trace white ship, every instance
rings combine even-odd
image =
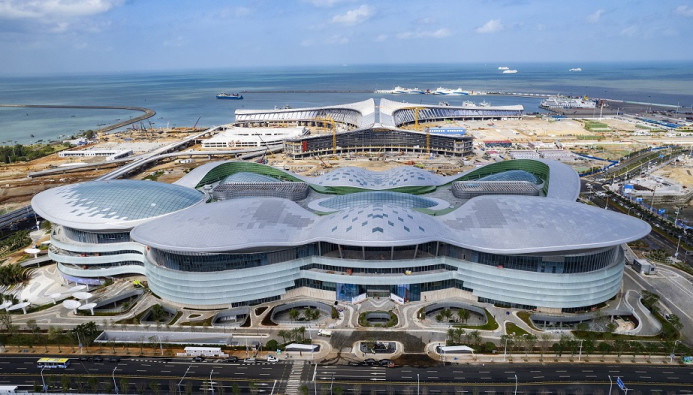
[[[476,107],[475,103],[471,101],[467,100],[462,102],[462,107]]]
[[[422,94],[426,93],[424,91],[419,89],[420,88],[413,88],[411,89],[406,89],[406,93],[409,94]]]
[[[479,102],[479,107],[489,107],[491,106],[490,103],[489,103],[485,101],[485,100],[480,103]]]
[[[581,98],[573,98],[561,96],[551,96],[541,102],[540,107],[547,109],[591,109],[596,108],[596,100],[591,100],[587,97]]]
[[[502,72],[504,74],[514,74],[518,72],[518,70],[514,69],[507,69]]]
[[[579,67],[575,68],[572,68],[568,70],[571,72],[580,72],[583,70]]]
[[[469,92],[467,91],[462,90],[461,88],[456,88],[458,89],[451,90],[449,94],[452,95],[458,96],[465,95],[469,95]]]
[[[449,89],[441,87],[440,87],[433,91],[432,94],[437,95],[450,95],[452,91]]]
[[[499,65],[498,70],[509,70],[509,67],[505,66],[500,66]]]
[[[405,94],[407,93],[407,89],[399,86],[396,86],[392,91],[393,94]]]

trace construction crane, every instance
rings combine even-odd
[[[271,150],[269,148],[268,144],[266,144],[262,138],[260,133],[256,133],[256,134],[259,138],[262,144],[263,145],[266,147],[265,155],[268,151],[273,160],[275,157],[275,156]],[[264,156],[263,154],[263,160],[264,158],[265,154]]]
[[[336,155],[336,133],[337,129],[336,126],[336,122],[329,116],[326,115],[322,117],[315,117],[314,120],[316,121],[320,121],[324,124],[326,123],[331,125],[332,129],[332,147],[333,155],[337,156]]]
[[[426,109],[428,108],[426,107],[413,107],[409,109],[415,110],[414,111],[415,130],[419,131],[419,111]],[[426,150],[427,154],[430,154],[430,129],[426,127]]]

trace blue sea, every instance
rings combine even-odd
[[[367,93],[261,93],[264,91],[317,90],[356,91],[393,89],[396,85],[434,90],[439,87],[456,88],[472,91],[494,91],[574,95],[686,106],[693,106],[693,62],[680,63],[616,63],[572,64],[559,63],[400,65],[352,65],[309,67],[171,71],[115,74],[59,75],[20,77],[0,77],[0,104],[37,104],[139,106],[150,108],[158,113],[150,120],[156,127],[193,126],[199,117],[198,126],[210,126],[231,122],[236,109],[269,109],[288,105],[295,108],[338,104],[384,97],[393,100],[435,104],[442,100],[458,106],[463,100],[486,101],[494,105],[523,104],[527,112],[540,111],[538,106],[541,99],[506,96],[476,96],[446,97],[427,95],[394,95]],[[0,108],[0,144],[27,143],[52,140],[140,115],[134,111],[13,108]],[[218,100],[214,96],[221,91],[229,92],[248,91],[242,101]],[[497,66],[507,66],[519,71],[515,74],[502,74]],[[573,67],[581,67],[583,72],[569,72]]]

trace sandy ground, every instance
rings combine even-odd
[[[654,173],[655,175],[663,177],[668,178],[676,182],[689,188],[693,188],[693,159],[689,159],[672,166],[671,165],[659,170]]]

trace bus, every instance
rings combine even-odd
[[[67,358],[40,358],[37,362],[37,368],[46,368],[50,369],[55,368],[67,368],[70,364],[70,360]]]

